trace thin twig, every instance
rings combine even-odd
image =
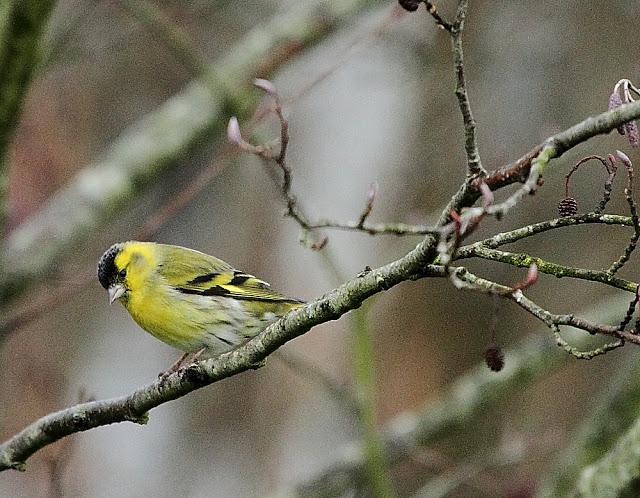
[[[455,29],[453,25],[444,19],[444,17],[440,15],[438,11],[433,3],[425,0],[423,0],[425,4],[427,11],[433,18],[437,26],[451,34],[453,34],[454,29]]]
[[[567,227],[586,224],[598,224],[628,226],[634,226],[631,217],[616,215],[611,215],[592,213],[586,213],[578,215],[553,219],[529,225],[507,232],[502,232],[490,237],[466,246],[461,247],[458,251],[457,256],[463,259],[468,251],[473,251],[476,246],[484,246],[488,248],[495,248],[529,238],[538,234],[557,229]]]
[[[584,351],[568,343],[561,335],[559,325],[552,323],[550,326],[556,340],[556,344],[568,353],[578,359],[589,360],[618,348],[624,346],[625,342],[622,338],[616,340],[612,342],[606,343],[601,346],[590,350]]]
[[[633,166],[627,155],[617,150],[617,156],[623,163],[627,171],[628,182],[624,192],[629,208],[634,229],[634,233],[620,258],[611,265],[607,271],[608,274],[613,276],[628,262],[637,245],[637,243],[640,238],[640,220],[633,194],[633,181],[634,173]]]
[[[595,323],[576,317],[572,314],[554,314],[546,310],[524,296],[520,289],[513,293],[511,288],[477,276],[473,274],[463,267],[450,268],[450,270],[454,284],[459,288],[481,292],[506,298],[514,302],[549,327],[556,337],[558,345],[574,356],[579,359],[589,359],[624,345],[625,340],[640,346],[640,336],[628,331],[621,331],[617,325],[613,326]],[[580,351],[571,347],[559,334],[559,326],[570,326],[592,334],[599,334],[611,336],[617,339],[615,342],[606,344],[590,351]]]
[[[481,244],[479,245],[474,244],[460,249],[456,255],[455,260],[467,259],[472,257],[476,257],[487,260],[499,262],[522,268],[528,268],[535,264],[539,272],[561,278],[565,277],[602,283],[609,286],[630,292],[635,292],[639,285],[628,280],[612,276],[605,270],[592,270],[568,266],[548,261],[544,259],[524,253],[517,253],[500,250],[487,247]]]
[[[605,182],[603,195],[598,205],[594,211],[596,213],[602,213],[610,199],[612,191],[612,184],[617,172],[617,168],[614,161],[613,156],[609,156],[608,160],[606,160],[600,156],[596,155],[590,155],[579,160],[565,176],[565,198],[569,198],[569,186],[571,177],[582,165],[591,160],[597,160],[603,165],[607,173],[607,179]]]
[[[486,176],[487,172],[482,165],[478,149],[476,134],[476,123],[472,112],[467,90],[464,68],[462,37],[464,29],[464,25],[468,2],[467,0],[459,0],[457,10],[455,21],[450,31],[452,38],[453,57],[456,79],[456,83],[455,92],[463,119],[465,135],[465,149],[467,157],[467,175],[471,177]]]
[[[244,139],[237,119],[233,116],[229,122],[227,135],[230,142],[243,151],[257,156],[269,163],[275,163],[282,173],[282,179],[280,185],[280,192],[287,208],[286,215],[292,218],[306,233],[323,228],[363,232],[372,235],[411,235],[440,234],[442,229],[438,227],[431,227],[423,225],[410,225],[402,223],[367,223],[366,221],[372,211],[378,188],[376,184],[371,184],[367,191],[365,206],[356,221],[343,221],[324,219],[312,220],[301,207],[292,189],[293,173],[287,161],[287,151],[289,140],[289,124],[282,107],[282,100],[276,88],[269,80],[256,79],[255,85],[269,95],[273,101],[272,110],[277,117],[280,125],[280,136],[278,140],[270,143],[255,145]],[[274,146],[278,142],[280,146],[279,151],[274,151]]]
[[[618,326],[619,330],[625,330],[627,326],[630,322],[636,309],[638,302],[640,298],[640,294],[638,292],[639,288],[634,295],[634,298],[630,302],[627,311],[625,315]],[[636,333],[638,330],[636,322]]]
[[[412,235],[441,234],[441,229],[435,226],[421,225],[416,225],[401,223],[360,223],[360,220],[356,221],[345,221],[326,219],[322,218],[317,221],[308,223],[304,228],[311,230],[324,228],[349,231],[356,231],[365,233],[371,235],[395,235],[397,236]]]

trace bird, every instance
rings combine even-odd
[[[110,304],[119,301],[138,325],[152,336],[185,353],[165,374],[175,371],[188,360],[192,362],[201,357],[210,358],[235,349],[257,335],[273,322],[291,310],[304,305],[303,301],[288,297],[273,290],[268,283],[249,274],[235,269],[227,263],[215,257],[187,247],[150,242],[128,241],[114,244],[100,257],[97,267],[98,281],[107,291]]]

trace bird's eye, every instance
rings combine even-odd
[[[119,273],[119,277],[123,279],[126,277],[126,269],[122,269]]]

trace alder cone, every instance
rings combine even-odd
[[[578,208],[576,199],[572,197],[566,197],[559,202],[558,207],[558,212],[561,217],[571,216],[577,214]]]

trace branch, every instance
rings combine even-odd
[[[589,213],[577,215],[549,220],[526,226],[507,232],[499,233],[489,238],[474,243],[470,245],[461,247],[458,251],[458,255],[462,258],[469,252],[473,252],[477,246],[483,246],[489,248],[495,248],[522,240],[535,235],[559,228],[585,224],[599,224],[629,226],[634,226],[631,217],[616,215]]]
[[[412,235],[440,234],[441,229],[437,227],[425,225],[413,225],[402,223],[388,222],[390,223],[370,223],[355,221],[346,221],[332,220],[322,218],[315,222],[310,221],[302,227],[310,230],[326,228],[349,231],[357,231],[366,233],[370,235],[395,235],[397,236]]]
[[[476,134],[476,124],[472,112],[467,90],[464,69],[462,38],[465,20],[468,4],[468,0],[459,0],[454,24],[450,33],[452,37],[453,53],[454,65],[456,77],[456,85],[455,92],[463,119],[465,135],[465,150],[467,157],[467,175],[471,177],[486,176],[487,172],[482,165],[478,149]]]
[[[624,345],[626,341],[640,346],[640,336],[633,331],[622,331],[619,325],[609,325],[596,323],[577,317],[572,314],[555,314],[548,311],[523,295],[522,291],[476,276],[463,267],[449,268],[453,283],[457,288],[482,292],[511,300],[523,309],[542,322],[555,334],[557,344],[570,354],[579,359],[589,359]],[[569,345],[560,335],[560,326],[568,326],[582,330],[592,335],[599,334],[614,337],[616,341],[601,346],[589,351],[581,351]]]
[[[0,274],[0,302],[15,297],[31,283],[60,264],[69,248],[81,244],[95,228],[99,226],[118,209],[130,201],[135,191],[157,180],[159,171],[173,164],[226,121],[225,113],[232,109],[241,114],[253,100],[253,93],[244,92],[255,73],[274,70],[306,46],[321,41],[328,33],[370,4],[370,0],[337,0],[301,4],[274,18],[264,26],[255,28],[230,50],[228,55],[212,65],[222,86],[213,90],[210,80],[194,80],[187,87],[123,132],[103,153],[101,158],[84,168],[68,185],[52,196],[40,211],[13,231],[2,244],[1,251],[5,256],[5,271]]]
[[[198,52],[190,41],[186,33],[171,21],[156,4],[142,0],[116,0],[125,9],[143,26],[157,36],[160,40],[174,55],[179,62],[195,77],[205,77],[210,73],[210,69],[203,57]],[[214,72],[210,76],[214,78]]]
[[[429,249],[428,241],[423,241],[416,248],[400,259],[347,282],[323,297],[290,313],[270,326],[262,333],[234,351],[194,365],[170,375],[164,381],[158,380],[133,392],[129,395],[107,400],[81,404],[49,415],[35,422],[0,446],[0,470],[11,468],[23,468],[28,457],[43,447],[68,435],[93,428],[118,422],[131,421],[138,423],[146,423],[148,411],[166,402],[183,396],[194,390],[247,370],[256,368],[271,353],[290,340],[305,333],[314,326],[338,318],[350,310],[358,307],[367,297],[392,287],[403,281],[429,275],[445,276],[439,268],[426,268],[425,255]]]
[[[287,161],[287,151],[289,140],[289,123],[284,114],[281,97],[272,82],[262,79],[255,79],[254,85],[264,91],[273,101],[272,110],[277,116],[280,126],[280,137],[265,144],[254,145],[243,138],[238,120],[235,116],[230,119],[227,128],[227,137],[230,143],[236,146],[238,150],[258,156],[266,162],[275,164],[282,173],[282,182],[273,176],[274,181],[279,184],[281,195],[287,207],[286,215],[290,217],[302,228],[303,232],[308,232],[323,228],[327,228],[363,232],[372,235],[390,234],[395,235],[423,235],[430,234],[439,235],[443,229],[439,227],[431,227],[423,225],[410,225],[402,223],[379,223],[371,224],[366,221],[371,213],[378,189],[377,184],[373,183],[369,186],[366,203],[357,221],[340,221],[324,219],[314,221],[308,216],[292,191],[293,172]],[[311,248],[321,249],[326,242],[326,238],[321,238],[319,242],[312,242]],[[278,152],[274,151],[274,147],[277,143],[281,144]]]
[[[464,24],[468,6],[468,0],[458,0],[455,21],[451,23],[447,22],[439,13],[433,3],[423,0],[399,0],[400,5],[405,9],[411,12],[416,11],[421,3],[425,3],[427,11],[432,17],[438,26],[451,36],[456,83],[455,93],[463,120],[465,136],[465,150],[467,157],[467,177],[486,176],[487,171],[483,168],[478,150],[476,134],[476,124],[471,109],[466,87],[463,56],[462,36],[464,29]]]
[[[528,178],[532,162],[546,145],[552,147],[555,153],[554,157],[559,157],[568,150],[596,135],[608,133],[625,123],[640,118],[640,100],[616,108],[585,120],[564,131],[550,137],[544,142],[528,152],[519,159],[492,172],[483,180],[493,191],[516,182],[523,182]]]
[[[580,497],[587,498],[613,497],[622,496],[623,491],[638,477],[638,469],[640,465],[640,453],[638,449],[640,445],[640,419],[637,419],[631,427],[618,441],[614,448],[609,451],[602,459],[583,469],[577,484],[577,489]]]
[[[538,271],[560,278],[566,277],[597,282],[605,284],[616,288],[635,293],[638,286],[636,283],[620,278],[611,276],[607,270],[591,270],[567,266],[555,263],[524,253],[515,253],[488,248],[482,245],[474,245],[470,248],[461,248],[454,259],[463,259],[473,257],[478,257],[487,260],[499,262],[522,268],[528,268],[534,263],[537,267]]]

